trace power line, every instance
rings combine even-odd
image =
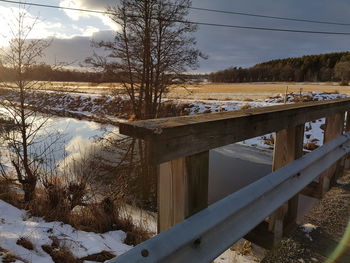
[[[108,14],[113,14],[110,12],[96,10],[84,9],[79,8],[63,7],[54,5],[42,4],[29,2],[25,2],[8,0],[0,0],[0,2],[4,2],[8,3],[26,5],[40,7],[51,8],[67,10],[76,11],[87,12],[91,13]]]
[[[188,9],[217,13],[228,14],[255,17],[273,19],[289,21],[304,22],[308,23],[325,24],[331,25],[350,26],[350,23],[349,23],[330,21],[315,20],[307,19],[296,18],[276,16],[265,15],[252,13],[239,12],[235,11],[228,11],[216,9],[205,8],[193,6],[187,8],[190,8]],[[105,14],[113,14],[110,12],[103,11],[77,8],[65,7],[61,7],[59,8],[68,10],[86,12]],[[57,8],[58,6],[44,4],[32,3],[28,3],[17,1],[5,0],[1,0],[1,2],[13,3],[18,4],[25,4],[35,6],[44,7]]]
[[[236,25],[232,25],[212,23],[200,22],[193,21],[173,20],[166,20],[172,22],[183,23],[187,23],[197,25],[209,26],[218,27],[228,28],[245,29],[252,30],[269,31],[280,32],[299,33],[312,34],[333,35],[350,35],[350,32],[343,32],[321,31],[291,29],[276,28],[260,27],[246,26]],[[101,11],[95,10],[76,8],[65,7],[53,5],[41,4],[29,2],[24,2],[8,0],[0,0],[0,2],[4,2],[9,3],[26,5],[33,6],[49,8],[61,9],[66,10],[86,12],[104,14],[114,14],[111,12]]]
[[[274,28],[260,27],[246,26],[234,25],[216,24],[214,23],[196,22],[189,21],[185,23],[190,23],[192,24],[209,26],[220,27],[232,28],[245,29],[255,30],[266,31],[285,32],[296,33],[317,34],[330,35],[350,35],[350,32],[341,32],[321,31],[304,30],[292,29]],[[184,21],[174,21],[177,22],[186,22]]]
[[[229,14],[245,16],[256,17],[272,19],[283,20],[289,21],[304,22],[310,23],[325,24],[333,25],[350,26],[350,23],[346,23],[330,21],[313,20],[307,19],[293,18],[287,17],[273,16],[265,15],[250,13],[239,12],[231,11],[227,11],[215,9],[204,8],[196,7],[193,6],[188,8],[190,9],[202,11],[218,13]]]

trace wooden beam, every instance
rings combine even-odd
[[[326,118],[326,125],[324,133],[324,143],[326,143],[336,138],[342,134],[344,130],[344,123],[345,113],[343,112],[344,113],[339,113],[332,116]],[[320,184],[320,185],[321,196],[325,196],[324,195],[329,189],[331,185],[332,180],[334,180],[338,169],[341,164],[341,160],[340,160],[324,172],[321,175],[319,180]]]
[[[273,171],[277,170],[299,158],[302,157],[303,153],[304,125],[298,125],[298,126],[291,128],[279,131],[276,134],[276,138],[274,150],[273,167],[272,166]],[[274,244],[277,245],[281,241],[283,234],[283,230],[285,226],[290,225],[295,225],[297,216],[299,195],[298,194],[289,200],[287,204],[278,209],[270,218],[269,230],[274,233]]]
[[[350,108],[350,98],[330,101],[312,102],[274,106],[228,112],[196,115],[124,123],[120,123],[120,133],[134,137],[145,139],[150,142],[149,156],[152,163],[158,164],[183,157],[192,155],[229,144],[280,130],[291,128],[309,121],[343,112]]]
[[[209,151],[201,153],[185,158],[181,158],[165,163],[159,165],[158,186],[158,233],[166,230],[190,216],[200,211],[208,206],[208,182],[209,160]]]

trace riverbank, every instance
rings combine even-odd
[[[63,92],[50,91],[37,91],[30,93],[26,101],[29,107],[42,113],[46,114],[92,121],[104,124],[110,124],[118,127],[120,122],[124,122],[134,118],[132,116],[131,101],[126,97],[107,94]],[[277,105],[284,103],[293,103],[328,100],[347,97],[343,94],[319,92],[311,92],[309,93],[290,93],[286,96],[281,94],[260,100],[248,100],[244,101],[232,100],[205,100],[183,99],[165,99],[162,105],[162,109],[159,117],[170,117],[197,114],[222,112],[240,110],[240,109],[247,110],[251,108],[262,107]],[[323,144],[323,130],[326,119],[314,120],[305,124],[304,150],[310,151],[315,149]],[[272,133],[247,140],[241,143],[256,148],[272,149],[274,144],[274,134]],[[0,98],[5,104],[7,99],[15,102],[19,97],[8,89],[0,88]]]

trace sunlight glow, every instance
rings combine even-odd
[[[30,39],[34,39],[54,37],[67,38],[68,36],[60,32],[63,26],[61,23],[55,23],[39,20],[35,21],[37,16],[31,15],[28,11],[24,9],[14,8],[9,8],[0,6],[0,24],[5,25],[0,28],[0,46],[6,46],[10,40],[10,39],[14,37],[16,33],[16,19],[20,13],[25,14],[24,25],[27,27],[32,26],[35,22],[35,27],[30,33],[27,38]]]
[[[30,39],[44,39],[49,38],[70,39],[77,36],[91,37],[100,30],[96,27],[92,26],[79,27],[74,25],[66,25],[59,22],[51,22],[43,20],[35,15],[31,14],[28,10],[21,8],[8,7],[0,6],[0,24],[4,26],[0,26],[0,46],[7,46],[10,40],[14,37],[14,33],[16,33],[16,19],[20,13],[25,14],[25,26],[31,26],[35,23],[34,29],[30,33],[27,38]],[[36,18],[38,20],[35,22]]]

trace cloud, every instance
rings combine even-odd
[[[77,36],[70,38],[55,38],[51,45],[46,51],[45,62],[51,64],[57,61],[72,64],[73,67],[76,67],[83,63],[86,58],[90,56],[95,52],[99,54],[108,55],[102,50],[96,50],[91,46],[92,40],[96,41],[107,40],[112,40],[114,36],[114,31],[111,30],[99,31],[92,34],[92,36]]]
[[[20,14],[24,17],[23,22],[25,30],[28,30],[29,27],[33,27],[26,39],[36,39],[43,38],[68,39],[73,38],[78,36],[87,37],[91,38],[94,34],[99,32],[101,30],[96,27],[88,25],[80,26],[72,25],[61,22],[45,20],[29,12],[30,10],[23,8],[17,8],[0,6],[0,24],[5,26],[0,26],[0,46],[6,46],[12,38],[16,37],[18,20],[17,20]]]
[[[27,37],[28,39],[43,38],[47,38],[53,36],[60,38],[65,38],[69,37],[64,31],[64,26],[62,23],[45,21],[41,20],[37,17],[28,12],[28,10],[24,9],[14,8],[10,7],[6,7],[0,6],[0,24],[2,25],[0,28],[0,46],[4,46],[8,44],[9,40],[16,37],[17,31],[18,17],[21,15],[23,18],[23,28],[27,31],[31,31]],[[33,30],[29,30],[29,26],[30,27],[34,26]]]
[[[107,6],[114,6],[120,1],[112,0],[74,0],[74,2],[76,2],[82,7],[97,10],[105,10]]]
[[[101,1],[91,0],[61,0],[60,2],[60,6],[62,7],[66,7],[83,9],[87,9],[99,11],[104,11],[106,10],[108,6],[112,6],[116,5],[116,1],[108,0]],[[68,17],[69,16],[72,20],[77,21],[83,18],[88,18],[95,17],[101,20],[102,23],[110,28],[110,29],[117,30],[119,29],[118,25],[111,20],[107,14],[95,13],[89,12],[85,12],[81,11],[81,12],[69,10],[64,10],[64,11]]]

